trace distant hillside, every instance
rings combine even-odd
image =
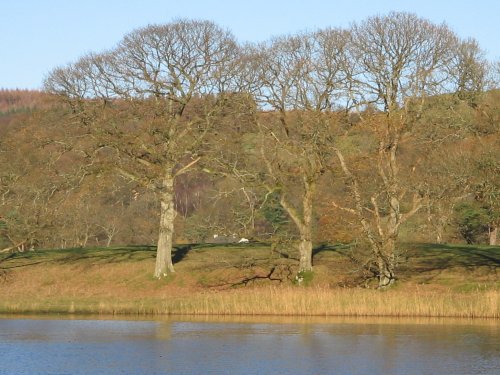
[[[48,95],[40,91],[32,90],[23,90],[17,89],[13,90],[5,89],[0,89],[0,115],[16,112],[22,112],[46,106],[47,97]]]

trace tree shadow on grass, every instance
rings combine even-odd
[[[62,264],[75,263],[81,261],[90,261],[92,265],[139,261],[154,258],[156,253],[156,246],[122,246],[120,247],[98,248],[80,249],[76,249],[66,256],[59,259],[55,262]]]
[[[336,253],[343,256],[347,256],[347,255],[351,250],[352,246],[348,244],[337,244],[333,245],[327,244],[322,244],[313,248],[312,253],[313,257],[318,254],[324,252],[331,252]]]
[[[122,247],[88,248],[75,248],[51,250],[40,250],[31,252],[17,253],[13,253],[0,259],[0,269],[9,269],[18,268],[41,264],[73,264],[84,261],[92,265],[139,261],[154,258],[156,246],[120,246]]]
[[[496,270],[500,265],[500,247],[490,247],[457,245],[434,244],[420,244],[413,247],[408,256],[412,261],[416,269],[420,272],[427,272],[438,271],[450,268],[459,267],[467,269],[474,269],[480,267],[487,267],[492,270]]]
[[[194,246],[193,244],[185,244],[187,245],[182,245],[174,246],[173,252],[172,259],[173,264],[179,263],[181,261],[185,258],[187,254]]]

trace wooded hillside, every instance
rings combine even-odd
[[[65,136],[65,124],[52,123],[51,119],[60,117],[60,109],[37,109],[35,105],[33,116],[28,118],[23,114],[1,116],[10,120],[2,123],[2,209],[4,244],[21,243],[31,233],[30,245],[47,248],[113,244],[152,244],[156,238],[157,205],[152,195],[142,188],[116,175],[109,164],[87,165],[81,151],[58,146],[58,137]],[[494,91],[482,95],[481,106],[474,108],[465,105],[455,98],[436,98],[435,106],[429,105],[429,112],[436,113],[431,125],[419,119],[420,133],[433,133],[427,142],[432,147],[422,154],[423,145],[418,137],[428,134],[409,135],[401,152],[417,183],[435,183],[426,187],[435,195],[404,230],[403,241],[488,243],[488,209],[483,206],[483,192],[471,190],[475,178],[476,188],[497,189],[495,178],[498,165],[499,134],[495,126],[500,110],[500,92]],[[273,194],[260,196],[250,188],[242,188],[233,176],[208,173],[201,168],[177,181],[176,187],[176,240],[182,242],[200,242],[213,240],[213,234],[268,240],[275,238],[294,238],[290,221]],[[315,242],[351,242],[360,234],[352,216],[330,203],[350,200],[341,180],[334,184],[326,176],[318,186],[317,211],[315,218]],[[375,145],[370,131],[351,117],[350,134],[342,140],[343,146],[366,181],[373,172],[370,153]],[[463,128],[457,128],[452,119],[446,125],[439,110],[447,105],[455,105],[462,111],[453,113],[463,124]],[[243,146],[236,138],[220,146],[231,149],[251,148],[253,135],[242,128]],[[269,121],[270,113],[261,113],[263,121]],[[341,174],[338,164],[332,172]],[[440,143],[438,138],[449,139],[446,143]],[[7,231],[7,218],[10,224]]]
[[[1,96],[0,182],[1,248],[57,248],[120,244],[151,244],[157,241],[158,253],[155,276],[161,277],[172,271],[171,242],[202,242],[246,238],[272,242],[277,246],[295,246],[299,252],[298,275],[311,271],[313,242],[354,242],[359,245],[354,257],[379,279],[381,287],[392,284],[405,242],[458,242],[495,244],[500,218],[500,93],[494,72],[499,67],[484,60],[480,47],[471,39],[462,40],[444,25],[435,25],[410,13],[392,13],[367,19],[346,29],[326,29],[308,33],[274,38],[258,46],[240,46],[229,32],[208,21],[183,21],[143,28],[127,34],[115,50],[86,56],[51,73],[45,83],[47,102],[40,93],[2,91]],[[29,107],[29,116],[21,110]]]

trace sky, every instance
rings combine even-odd
[[[137,28],[152,24],[168,23],[180,18],[210,20],[231,31],[240,42],[258,42],[267,40],[273,36],[282,35],[328,27],[347,27],[353,22],[358,22],[375,15],[383,15],[393,11],[408,11],[439,24],[444,22],[462,38],[474,37],[485,51],[488,60],[495,61],[500,60],[500,0],[352,0],[247,0],[243,1],[233,0],[0,0],[0,88],[11,89],[41,89],[45,77],[54,68],[74,61],[89,52],[100,52],[114,47],[124,35]]]

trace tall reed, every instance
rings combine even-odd
[[[408,291],[392,290],[384,291],[357,289],[304,288],[292,287],[264,287],[266,288],[242,289],[219,292],[212,291],[196,293],[192,295],[152,297],[145,299],[135,299],[129,300],[108,298],[104,299],[88,298],[45,299],[38,301],[33,299],[13,302],[0,301],[0,312],[11,313],[31,312],[115,314],[164,315],[173,314],[198,315],[271,315],[294,316],[345,316],[360,317],[367,316],[408,317],[448,317],[471,318],[500,318],[498,303],[498,291],[482,291],[465,293],[419,290]]]
[[[326,316],[383,316],[406,317],[466,317],[499,318],[500,314],[498,308],[498,291],[490,291],[470,293],[415,291],[380,291],[360,289],[293,288],[271,288],[236,291],[225,293],[210,293],[200,294],[188,299],[184,298],[164,301],[165,313],[174,314],[269,315]]]

